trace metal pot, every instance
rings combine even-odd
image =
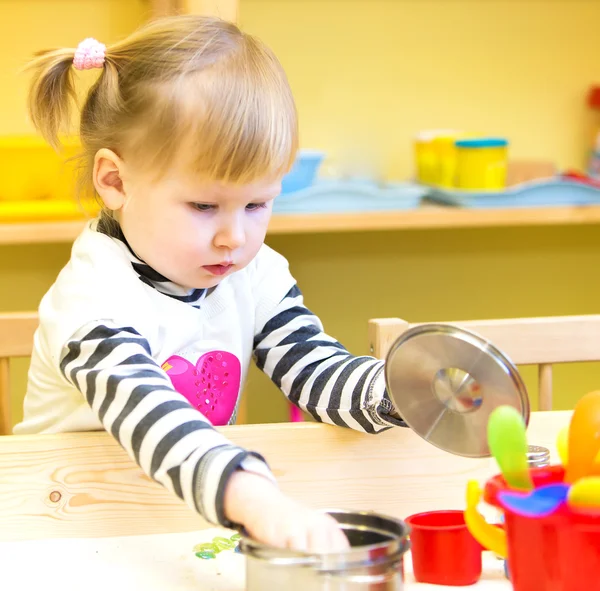
[[[370,512],[355,512],[330,509],[329,514],[337,520],[350,542],[351,550],[341,553],[313,555],[294,552],[266,546],[245,536],[240,541],[240,550],[246,557],[246,591],[402,591],[404,575],[403,563],[404,555],[409,547],[407,525],[402,521]]]

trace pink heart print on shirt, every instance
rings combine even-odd
[[[239,360],[234,354],[223,351],[212,351],[201,356],[195,366],[186,359],[177,355],[169,357],[161,366],[169,377],[175,389],[181,394],[214,425],[219,426],[227,425],[231,418],[236,406],[239,393],[241,374],[241,365]]]

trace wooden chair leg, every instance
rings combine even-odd
[[[540,364],[538,370],[538,383],[539,387],[538,398],[538,407],[540,411],[548,411],[552,410],[553,403],[552,384],[552,364]]]
[[[0,435],[8,435],[12,432],[11,409],[10,386],[10,362],[9,358],[0,358]]]
[[[368,331],[369,337],[369,346],[370,354],[377,358],[381,359],[385,358],[391,346],[398,337],[409,328],[409,323],[398,318],[386,318],[384,319],[373,319],[369,321]]]

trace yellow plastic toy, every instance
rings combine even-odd
[[[559,432],[556,445],[561,464],[565,467],[568,465],[568,451],[569,429],[569,425],[567,425]],[[594,463],[595,468],[593,469],[593,473],[600,475],[600,450],[595,458]]]
[[[568,446],[569,428],[569,424],[561,429],[558,435],[556,445],[561,464],[566,467],[568,463]]]
[[[491,551],[502,558],[507,558],[507,542],[505,532],[500,528],[486,522],[484,518],[479,512],[477,508],[482,496],[482,491],[477,481],[470,480],[467,485],[467,491],[466,495],[467,507],[464,513],[466,525],[473,536],[483,547]]]
[[[599,467],[596,462],[600,453],[600,391],[593,391],[582,397],[576,404],[570,423],[568,435],[568,462],[566,466],[565,482],[572,484],[581,478],[594,475]]]
[[[600,476],[590,476],[578,480],[570,487],[567,499],[570,505],[578,507],[592,507],[596,508],[600,507]]]

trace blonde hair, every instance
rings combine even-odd
[[[106,48],[105,64],[99,78],[90,90],[81,110],[80,137],[83,148],[82,186],[90,189],[94,156],[100,148],[108,148],[142,168],[160,175],[176,163],[204,179],[240,184],[264,178],[276,178],[288,171],[295,157],[298,141],[296,108],[285,73],[274,54],[259,41],[232,24],[215,18],[185,15],[152,21],[122,41]],[[40,53],[29,65],[34,73],[29,95],[29,112],[35,126],[55,149],[60,149],[60,134],[68,128],[76,98],[72,65],[76,49],[60,49]]]

